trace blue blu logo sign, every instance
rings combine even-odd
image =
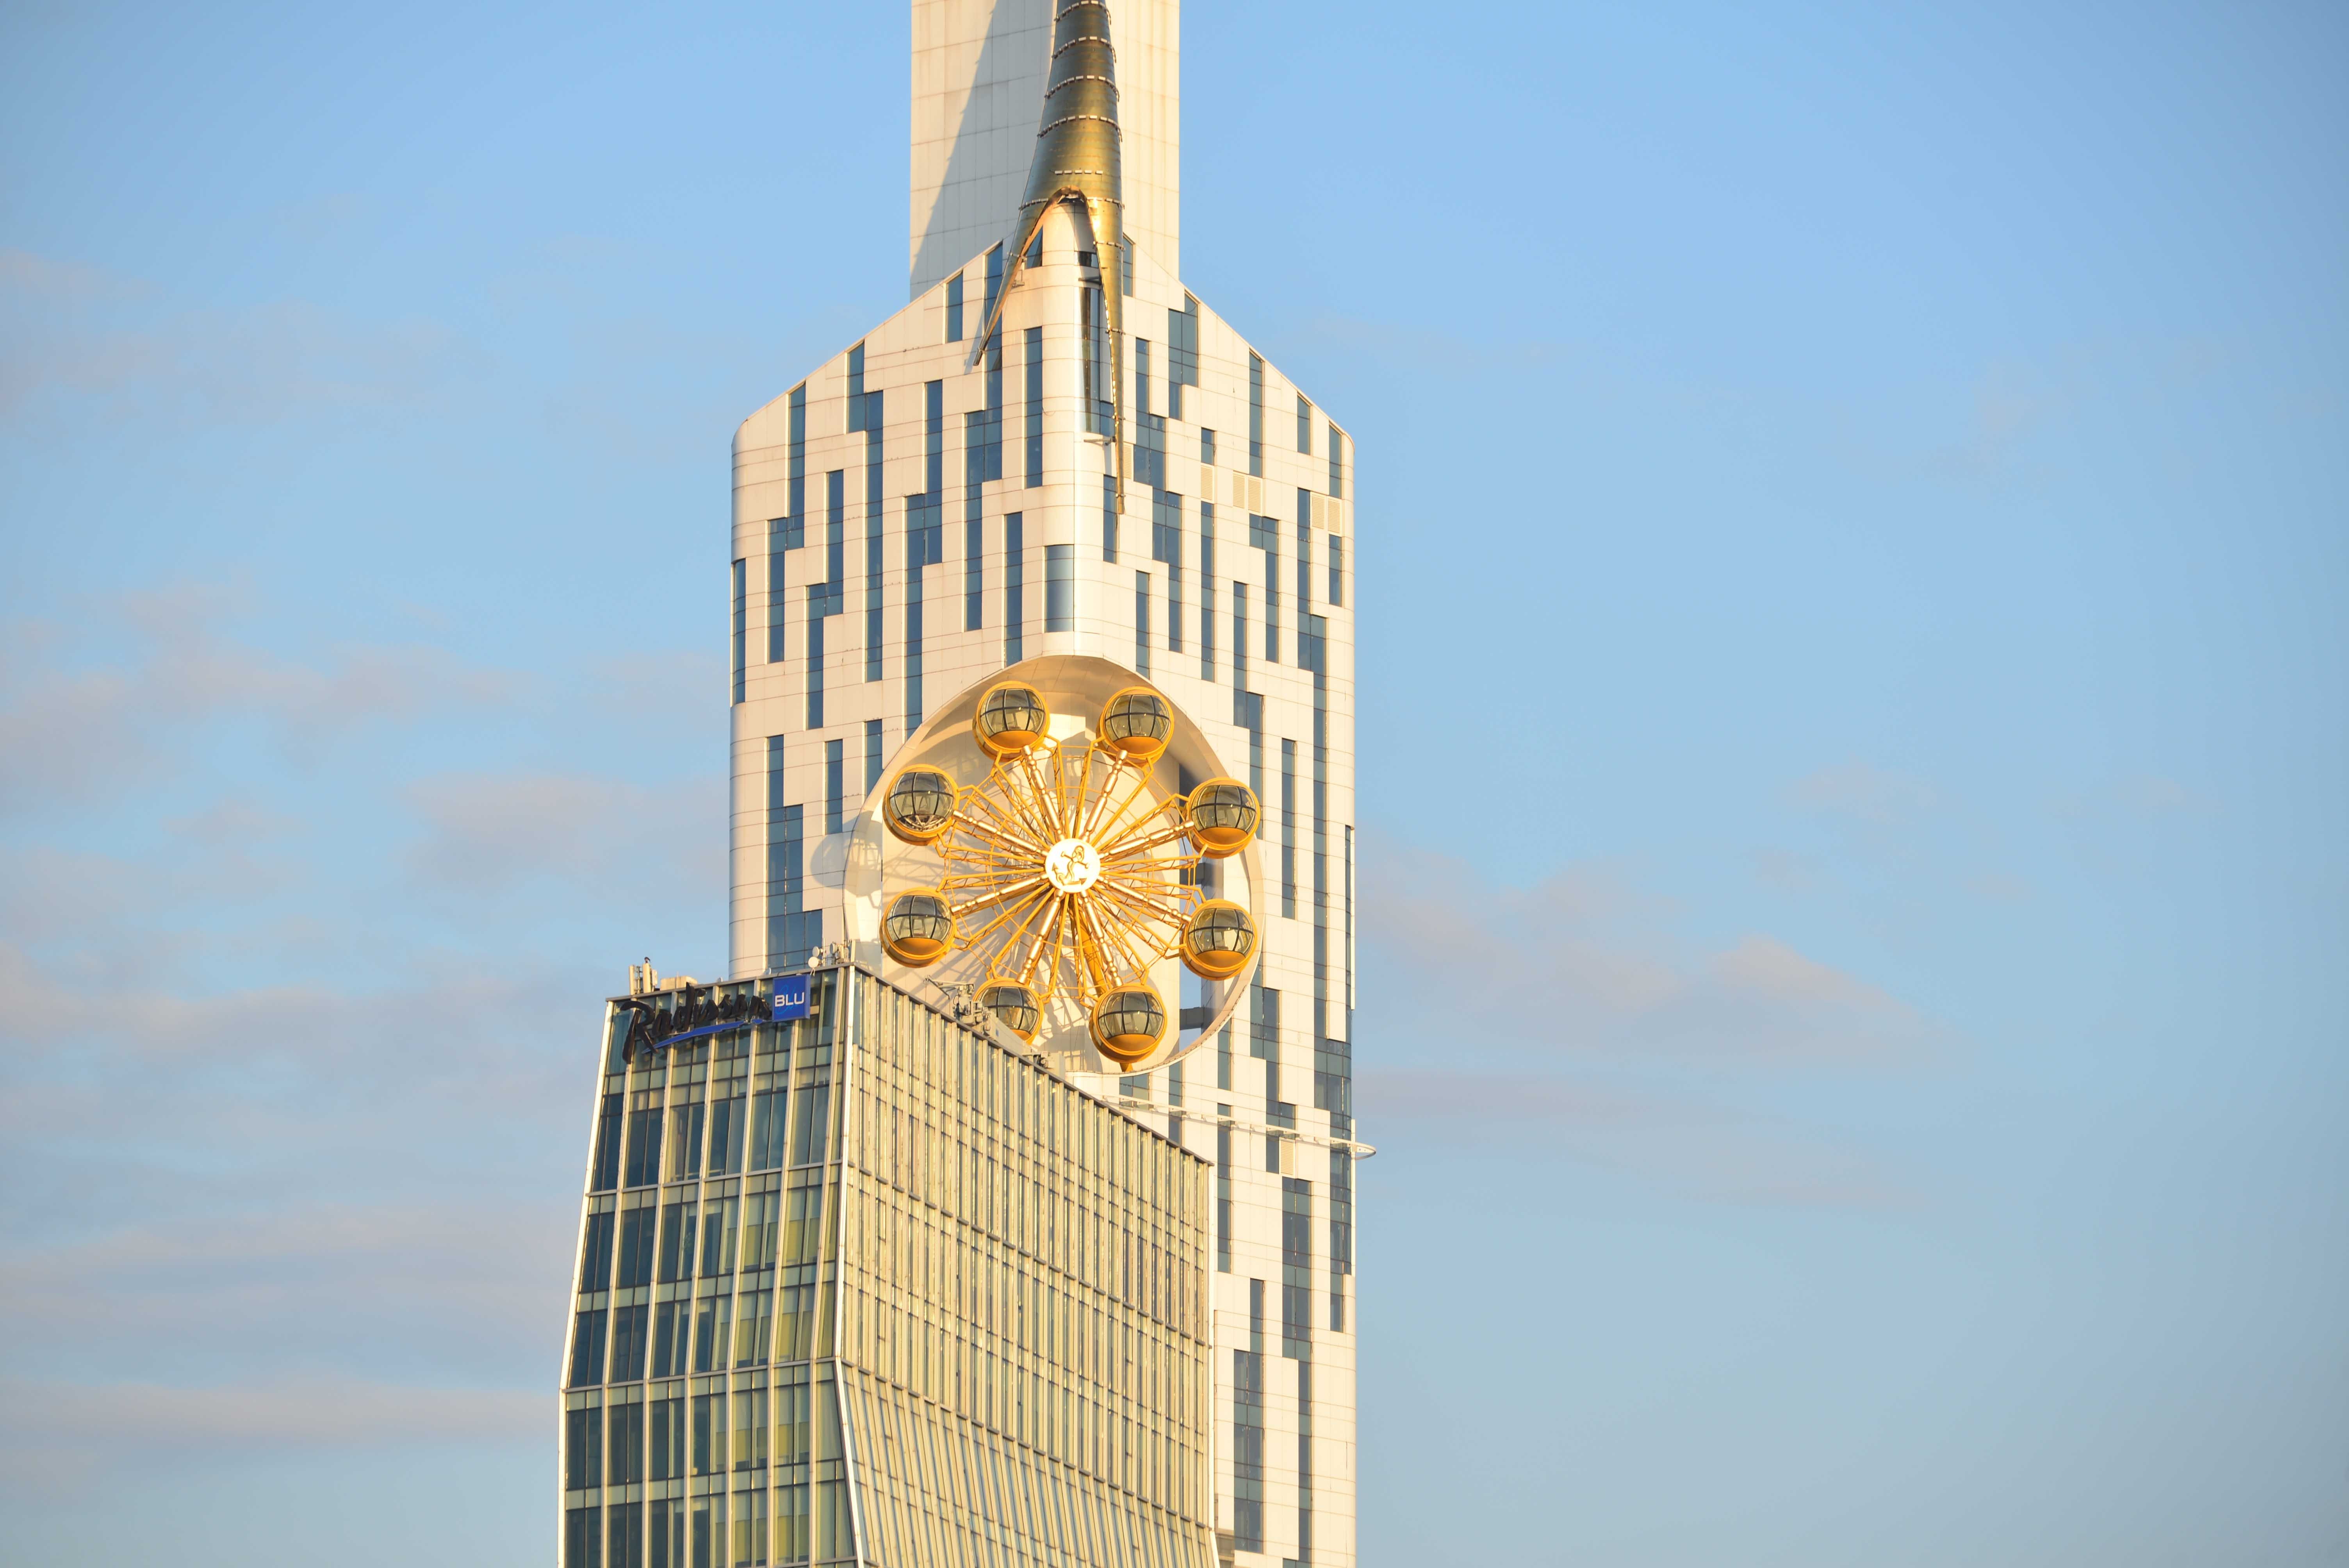
[[[773,983],[771,1019],[775,1021],[799,1020],[812,1016],[810,977],[802,974],[777,977]]]

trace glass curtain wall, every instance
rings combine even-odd
[[[605,1044],[563,1398],[562,1560],[566,1568],[771,1568],[860,1563],[888,1568],[947,1562],[1209,1568],[1214,1562],[1209,1436],[1213,1398],[1206,1273],[1208,1165],[1139,1122],[872,976],[852,968],[812,975],[809,1020],[737,1026],[660,1051],[633,1047],[630,1007],[614,1005]],[[633,998],[659,1016],[693,996],[767,995],[768,981]]]

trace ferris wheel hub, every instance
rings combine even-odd
[[[1083,839],[1067,838],[1055,843],[1046,856],[1044,869],[1047,881],[1057,891],[1066,895],[1085,892],[1100,879],[1102,869],[1099,852],[1092,843]]]

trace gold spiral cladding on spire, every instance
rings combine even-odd
[[[1122,511],[1126,474],[1123,397],[1123,297],[1126,242],[1123,231],[1122,153],[1110,13],[1105,0],[1071,0],[1056,11],[1053,45],[1037,145],[1011,253],[1012,273],[972,346],[973,362],[992,338],[1030,244],[1050,210],[1063,201],[1080,200],[1086,209],[1102,276],[1110,359],[1111,463]]]
[[[1104,0],[1073,0],[1059,10],[1036,150],[1020,210],[1020,235],[1013,254],[1022,256],[1050,207],[1072,196],[1084,200],[1093,226],[1096,252],[1103,258],[1104,294],[1120,294],[1109,260],[1123,253],[1122,153],[1109,10]]]

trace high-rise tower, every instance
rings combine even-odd
[[[660,1178],[623,1130],[691,1104],[694,1147],[714,1150],[722,1077],[737,1138],[771,1141],[775,1174],[713,1196],[711,1154],[692,1169],[702,1205],[823,1189],[827,1237],[802,1282],[731,1288],[840,1290],[839,1320],[792,1386],[838,1398],[829,1480],[842,1489],[784,1556],[781,1532],[727,1537],[730,1563],[1181,1562],[1208,1552],[1247,1568],[1354,1561],[1353,1119],[1352,444],[1329,416],[1183,286],[1179,274],[1179,5],[1164,0],[913,0],[911,303],[746,420],[736,433],[732,570],[732,980],[705,990],[614,1001],[585,1258],[602,1202],[624,1238]],[[960,1041],[916,1060],[891,1044],[861,1080],[850,1038],[768,1022],[806,973],[816,990]],[[832,1094],[833,1185],[796,1168],[803,1119],[818,1089]],[[784,1376],[783,1341],[735,1305],[735,1336],[754,1335],[761,1390]],[[727,1394],[722,1355],[689,1372],[688,1399]],[[874,1174],[886,1167],[951,1172],[952,1196]],[[608,1416],[626,1390],[605,1377],[593,1397]],[[763,1091],[797,1103],[740,1119]],[[1185,1317],[1194,1264],[1206,1310]],[[969,1487],[947,1472],[1014,1477]]]

